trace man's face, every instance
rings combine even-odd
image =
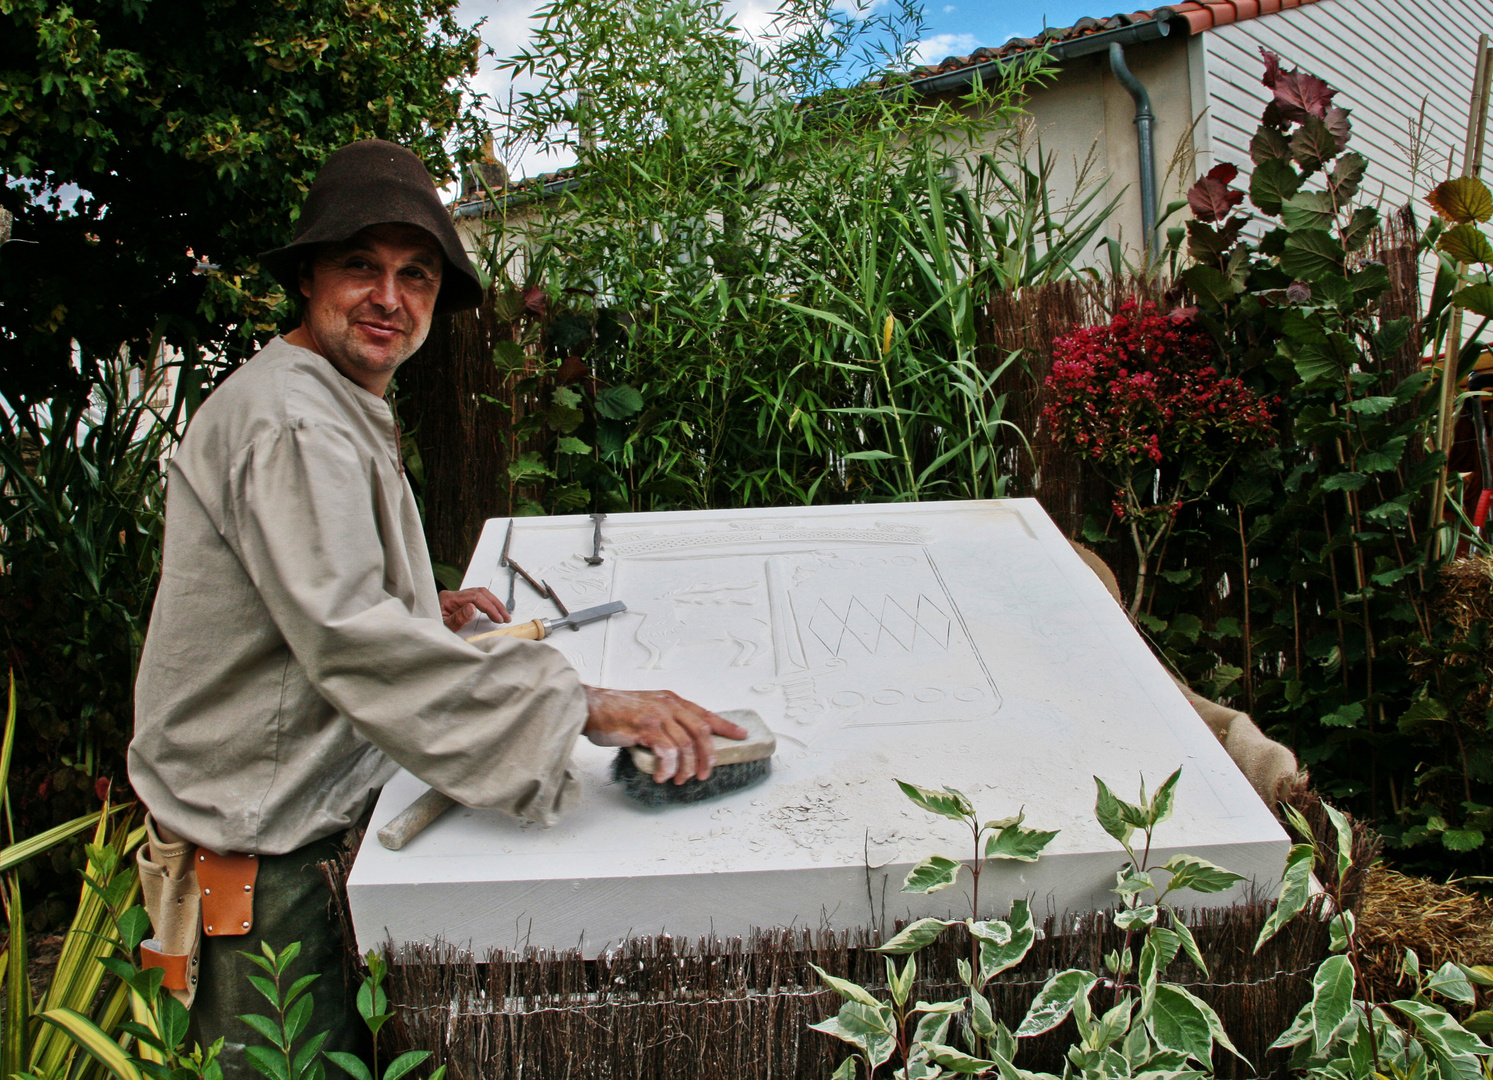
[[[397,223],[368,227],[344,243],[323,245],[314,257],[309,274],[303,272],[299,285],[307,301],[301,329],[310,339],[310,346],[333,364],[338,371],[367,390],[382,395],[397,367],[422,344],[428,333],[444,267],[441,251],[432,237],[421,228]]]

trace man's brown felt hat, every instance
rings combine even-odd
[[[426,230],[442,249],[446,265],[434,311],[440,313],[479,307],[483,297],[483,290],[424,163],[409,149],[380,139],[350,143],[328,156],[309,191],[299,221],[300,232],[290,244],[259,255],[260,262],[291,295],[299,295],[300,262],[314,245],[347,240],[366,227],[382,224],[407,224]]]

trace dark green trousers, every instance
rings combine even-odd
[[[248,1080],[259,1076],[246,1057],[245,1046],[269,1044],[238,1017],[251,1013],[277,1018],[271,1003],[248,981],[248,976],[265,974],[240,953],[261,954],[262,943],[278,952],[293,942],[301,943],[300,955],[280,979],[285,990],[298,978],[314,972],[319,976],[308,989],[314,1000],[313,1015],[295,1049],[310,1036],[325,1030],[329,1034],[321,1049],[348,1051],[368,1060],[370,1047],[367,1029],[355,1008],[357,985],[347,977],[346,948],[342,931],[331,905],[332,893],[318,865],[339,855],[344,848],[341,832],[281,856],[261,856],[255,887],[252,931],[242,936],[202,937],[198,988],[191,1011],[186,1045],[200,1044],[205,1048],[221,1036],[225,1041],[220,1058],[225,1080]],[[327,1062],[328,1077],[342,1076],[341,1070]]]

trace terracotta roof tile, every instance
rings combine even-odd
[[[1169,21],[1182,26],[1191,34],[1309,4],[1320,0],[1183,0],[1175,5],[1100,18],[1084,17],[1067,28],[1050,28],[1035,37],[1013,38],[999,47],[979,49],[967,56],[950,56],[939,62],[913,69],[909,74],[916,79],[952,71],[1024,52],[1045,43],[1068,41],[1153,20]]]

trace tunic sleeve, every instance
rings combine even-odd
[[[414,560],[400,529],[404,482],[392,486],[366,448],[335,426],[290,423],[250,444],[230,470],[226,533],[278,628],[315,689],[362,735],[415,775],[466,806],[497,808],[521,818],[549,823],[575,801],[579,784],[568,768],[570,753],[587,717],[585,696],[576,672],[558,651],[541,643],[499,638],[484,650],[452,634],[417,594],[420,573],[430,574],[422,543]],[[300,760],[295,753],[296,730],[282,724],[277,769],[307,770],[306,781],[314,784],[318,762]]]

